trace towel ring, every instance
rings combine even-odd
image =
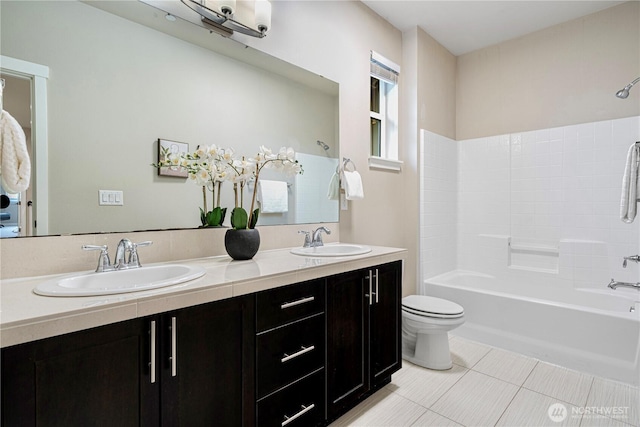
[[[356,167],[354,163],[351,159],[344,157],[343,158],[343,162],[342,167],[338,166],[336,170],[337,173],[341,173],[343,171],[349,171],[347,167],[349,166],[347,165],[351,165],[352,169],[350,172],[354,172],[356,171]]]

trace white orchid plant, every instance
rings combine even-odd
[[[231,227],[237,230],[255,228],[259,215],[259,209],[255,207],[260,172],[266,167],[275,169],[290,176],[303,173],[302,165],[295,159],[295,151],[291,148],[283,147],[276,153],[264,146],[260,147],[256,156],[248,158],[243,157],[239,159],[234,157],[234,150],[229,148],[223,149],[211,144],[211,146],[200,146],[192,153],[171,154],[168,149],[164,149],[160,156],[164,160],[152,165],[157,168],[166,167],[181,168],[187,171],[189,180],[202,187],[203,195],[203,208],[200,208],[202,225],[206,227],[211,226],[221,226],[225,218],[227,209],[220,206],[222,182],[228,181],[233,182],[235,206],[231,213]],[[244,187],[253,179],[253,189],[249,214],[243,207]],[[212,209],[207,211],[207,191],[212,191]]]

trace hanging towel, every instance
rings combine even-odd
[[[26,138],[23,130],[17,121],[6,111],[2,110],[0,114],[0,176],[2,180],[2,185],[7,192],[12,193],[18,193],[27,189],[30,183],[31,163],[27,149]]]
[[[356,171],[349,171],[343,170],[343,187],[345,191],[345,195],[347,200],[352,200],[363,199],[364,195],[362,182],[360,174]]]
[[[339,198],[340,184],[340,180],[339,176],[337,172],[334,172],[333,176],[331,178],[329,185],[327,194],[327,198],[330,200],[338,200]]]
[[[258,200],[261,204],[260,213],[283,213],[288,211],[288,189],[287,182],[279,181],[259,180]]]
[[[640,160],[640,143],[635,143],[629,148],[622,184],[621,206],[620,213],[621,220],[626,223],[632,223],[636,217],[637,209],[637,203],[640,198],[640,190],[638,168],[638,163]]]

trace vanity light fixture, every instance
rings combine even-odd
[[[231,35],[234,31],[251,36],[259,38],[264,38],[271,25],[271,3],[267,0],[240,1],[243,10],[241,12],[237,7],[236,0],[180,0],[186,5],[200,15],[203,22],[218,29],[223,31],[226,35]],[[240,18],[244,18],[245,22],[240,22]],[[250,13],[253,6],[253,14]],[[247,23],[252,20],[255,22]]]

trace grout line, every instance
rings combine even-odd
[[[508,404],[502,412],[500,416],[494,424],[495,427],[498,424],[509,408],[511,404],[512,404],[516,397],[520,392],[522,390],[522,386],[518,386],[518,391],[514,394],[512,398]]]

